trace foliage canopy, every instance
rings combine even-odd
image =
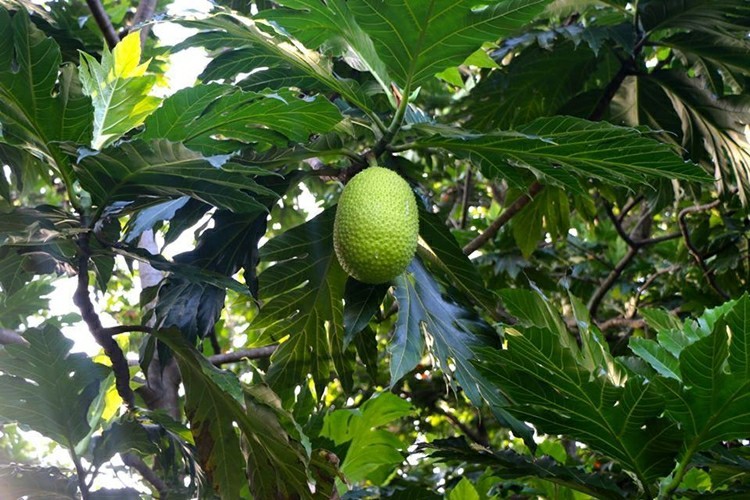
[[[747,213],[750,188],[750,4],[745,0],[295,0],[215,1],[208,11],[176,11],[169,2],[0,0],[0,489],[13,497],[96,498],[407,498],[665,498],[750,495],[750,220]],[[386,284],[368,285],[346,275],[333,250],[334,216],[342,188],[355,174],[377,163],[408,180],[419,204],[419,246],[407,270]],[[185,52],[206,58],[197,80],[178,90],[168,85],[171,56]],[[73,285],[71,309],[61,316],[51,311],[66,282]],[[189,28],[182,42],[166,45],[164,26]],[[111,477],[123,465],[136,479],[113,489]],[[97,342],[99,354],[79,353],[85,335]],[[70,461],[54,462],[41,447],[66,452]]]

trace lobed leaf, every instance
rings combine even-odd
[[[26,331],[24,337],[29,345],[7,345],[0,352],[0,417],[23,424],[68,448],[72,448],[88,435],[90,428],[87,417],[89,407],[98,393],[102,382],[109,371],[106,367],[95,363],[83,353],[70,353],[74,341],[65,338],[59,330],[49,323],[39,328],[33,328]]]

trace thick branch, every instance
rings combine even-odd
[[[258,348],[246,349],[241,349],[231,352],[214,355],[208,358],[211,363],[218,366],[224,364],[239,362],[245,359],[260,359],[269,357],[274,353],[277,348],[277,345],[272,345]]]
[[[530,185],[528,192],[518,198],[497,217],[486,230],[466,245],[463,249],[464,254],[469,255],[494,237],[497,233],[508,221],[533,200],[536,195],[545,187],[540,182],[536,181]]]
[[[709,210],[715,208],[722,202],[719,198],[710,203],[686,208],[681,211],[678,216],[678,222],[684,240],[690,254],[691,254],[702,271],[705,277],[714,291],[726,301],[731,297],[722,289],[721,289],[715,279],[713,272],[708,266],[698,250],[694,245],[691,240],[687,225],[686,218],[688,214]]]
[[[100,0],[86,0],[88,6],[95,20],[97,25],[102,33],[109,48],[112,49],[116,46],[119,41],[119,38]]]
[[[154,14],[157,2],[156,0],[141,0],[136,10],[133,20],[133,25],[137,27],[140,24],[151,20]],[[151,27],[148,25],[141,28],[140,35],[141,43],[141,47],[144,48]]]
[[[130,410],[134,407],[135,403],[134,393],[130,387],[129,371],[127,361],[120,347],[103,326],[99,317],[94,308],[89,295],[88,286],[88,270],[90,253],[88,243],[90,234],[82,234],[78,241],[79,250],[78,265],[78,279],[77,288],[73,297],[74,304],[79,308],[82,317],[93,337],[104,350],[105,354],[111,359],[117,391]]]

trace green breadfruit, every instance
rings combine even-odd
[[[407,182],[395,172],[381,167],[370,167],[355,175],[343,190],[337,209],[334,227],[334,249],[343,269],[351,276],[364,283],[375,284],[387,282],[402,273],[413,258],[416,250],[419,230],[418,211],[415,197]]]

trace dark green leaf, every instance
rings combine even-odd
[[[0,141],[21,147],[44,159],[67,179],[71,175],[70,162],[55,145],[55,141],[70,141],[87,144],[91,136],[91,101],[83,95],[75,67],[71,65],[60,66],[61,58],[59,49],[53,40],[47,37],[30,23],[28,14],[22,8],[12,16],[0,5],[0,33],[4,34],[0,41]]]
[[[229,153],[251,143],[261,143],[283,146],[290,142],[305,143],[312,134],[327,133],[342,120],[342,115],[333,104],[323,98],[298,98],[293,92],[280,90],[274,93],[243,92],[234,86],[211,84],[181,90],[166,100],[163,106],[146,120],[146,130],[140,137],[144,139],[167,139],[174,142],[182,142],[189,147],[207,154]]]
[[[423,335],[429,335],[431,342],[431,351],[455,389],[459,385],[473,404],[478,406],[487,401],[501,422],[527,441],[531,442],[531,430],[505,411],[506,400],[474,366],[473,361],[477,359],[477,353],[481,348],[499,344],[495,332],[472,313],[466,310],[445,296],[438,285],[419,260],[415,258],[409,266],[406,273],[396,278],[395,295],[399,305],[399,316],[389,350],[391,354],[391,384],[395,383],[414,367],[421,358],[424,345]]]
[[[556,114],[567,102],[584,89],[587,79],[581,76],[591,74],[597,67],[598,62],[593,52],[584,47],[567,42],[550,49],[536,45],[526,49],[503,68],[492,73],[472,90],[465,102],[468,119],[467,126],[479,130],[488,131],[504,128],[516,127],[537,118]],[[555,77],[549,78],[552,73]]]
[[[582,468],[565,466],[546,456],[535,458],[522,455],[513,450],[494,451],[484,448],[468,445],[463,438],[455,438],[434,441],[422,447],[430,452],[430,456],[442,462],[455,463],[462,463],[466,462],[490,468],[492,475],[505,479],[518,479],[526,477],[536,477],[583,492],[596,498],[621,498],[627,495],[627,491],[620,486],[627,479],[603,473],[594,474],[585,472]]]
[[[254,176],[272,174],[265,170],[228,163],[216,168],[207,158],[186,148],[181,144],[160,140],[151,142],[135,141],[106,149],[94,154],[88,154],[79,159],[76,169],[82,185],[91,195],[96,204],[101,207],[120,200],[131,201],[137,197],[149,195],[175,198],[183,196],[188,196],[210,204],[237,212],[257,212],[265,209],[264,203],[258,200],[259,196],[263,200],[276,197],[275,193],[255,182]]]
[[[333,360],[337,373],[346,387],[351,379],[353,356],[344,350],[343,299],[347,275],[341,268],[333,251],[332,234],[335,209],[328,209],[313,219],[274,238],[261,248],[261,260],[276,263],[259,274],[259,297],[264,303],[258,316],[251,325],[274,340],[289,336],[274,353],[268,373],[268,381],[286,400],[291,397],[294,387],[304,381],[307,375],[311,374],[320,392],[330,377],[330,361]]]
[[[385,295],[390,285],[386,284],[374,285],[370,285],[362,283],[350,277],[346,283],[344,295],[344,300],[345,304],[343,313],[343,317],[345,332],[344,345],[347,346],[352,340],[358,334],[366,327],[373,316],[379,309]]]
[[[95,363],[83,353],[70,354],[73,341],[64,337],[60,331],[53,326],[47,325],[40,329],[34,328],[26,331],[24,337],[30,345],[7,345],[0,354],[0,370],[4,373],[0,378],[0,414],[3,418],[21,423],[69,448],[74,446],[88,434],[90,429],[87,419],[88,409],[108,371],[106,367]]]
[[[261,20],[257,21],[234,14],[221,13],[207,19],[181,22],[185,26],[202,30],[175,47],[174,51],[195,46],[203,46],[210,50],[216,50],[228,47],[233,51],[242,51],[234,54],[235,60],[229,65],[225,65],[223,69],[230,69],[220,76],[229,82],[239,73],[246,73],[258,68],[266,67],[287,70],[290,77],[311,78],[323,85],[326,89],[335,91],[344,97],[350,103],[364,110],[370,109],[368,96],[351,82],[342,80],[333,74],[329,61],[312,51],[305,49],[280,29],[276,29]],[[218,78],[215,70],[210,73],[211,78]]]
[[[506,296],[505,305],[513,314],[522,318],[522,324],[530,326],[519,329],[506,328],[507,349],[498,350],[484,349],[478,363],[481,372],[499,387],[511,403],[506,409],[518,418],[533,424],[540,432],[563,435],[581,442],[599,452],[616,460],[639,479],[642,487],[649,488],[652,481],[670,471],[681,444],[679,429],[674,423],[663,417],[664,401],[655,385],[625,369],[610,356],[607,344],[599,332],[593,327],[580,328],[581,348],[546,300],[534,297],[534,292],[513,290],[513,302]],[[576,308],[578,325],[590,325],[588,318],[580,315],[583,308]]]
[[[186,411],[205,467],[211,476],[219,494],[226,498],[237,498],[242,486],[246,481],[244,470],[247,466],[251,472],[251,491],[256,498],[271,498],[279,494],[287,496],[297,495],[301,498],[313,498],[308,485],[307,457],[298,439],[287,432],[282,426],[280,419],[287,420],[291,418],[281,410],[279,403],[271,398],[272,393],[266,391],[262,395],[255,393],[244,395],[239,381],[234,374],[217,369],[176,331],[159,331],[158,340],[168,345],[173,352],[179,366],[186,392]],[[243,452],[241,442],[247,447],[247,453]]]
[[[93,447],[93,464],[97,468],[110,460],[116,453],[137,452],[143,455],[155,454],[159,450],[152,440],[144,426],[129,414],[115,421],[99,435],[95,439]]]
[[[25,496],[53,500],[59,500],[63,499],[74,500],[78,498],[78,484],[55,467],[26,466],[21,464],[11,463],[0,465],[0,482],[3,486],[3,494],[10,498],[21,498]]]
[[[697,166],[682,160],[671,147],[644,136],[638,129],[615,126],[605,122],[593,122],[571,117],[558,116],[538,119],[511,132],[500,132],[482,135],[444,128],[433,129],[438,135],[418,140],[416,147],[440,147],[458,155],[470,158],[478,164],[486,175],[492,177],[503,177],[523,188],[525,184],[523,177],[519,177],[518,168],[528,169],[547,182],[582,194],[586,193],[580,178],[594,177],[616,185],[630,187],[635,183],[648,185],[652,177],[675,178],[694,181],[705,181],[710,178]]]
[[[258,242],[265,233],[266,227],[266,214],[234,214],[224,211],[218,211],[214,216],[214,227],[204,232],[201,236],[195,249],[175,256],[173,261],[180,266],[188,266],[216,273],[228,278],[243,268],[247,287],[252,294],[257,296],[257,280],[254,272],[258,261]],[[175,327],[193,344],[197,338],[203,339],[212,332],[224,306],[226,290],[209,283],[189,280],[179,275],[170,275],[163,280],[158,291],[155,306],[157,328]]]
[[[475,266],[464,253],[456,240],[439,216],[420,209],[420,236],[427,244],[439,263],[441,269],[449,276],[451,284],[461,290],[477,304],[482,306],[488,311],[495,311],[497,300],[493,293],[484,286],[483,280]]]

